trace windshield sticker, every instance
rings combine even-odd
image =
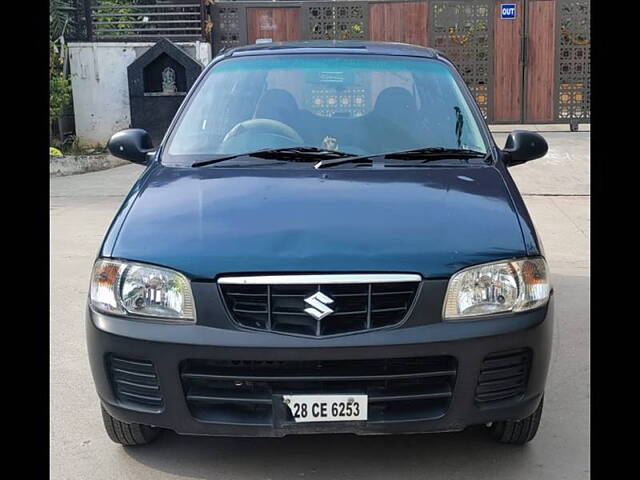
[[[320,72],[318,77],[320,82],[340,83],[344,83],[344,72]]]

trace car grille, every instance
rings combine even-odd
[[[260,426],[273,426],[273,396],[288,394],[327,394],[364,393],[368,395],[368,423],[428,420],[442,417],[450,404],[456,377],[456,360],[449,356],[360,360],[285,361],[253,361],[189,360],[182,362],[180,369],[182,382],[187,404],[195,419],[206,422]],[[290,412],[286,409],[285,422],[294,422]]]
[[[116,398],[123,403],[155,411],[158,411],[162,407],[163,401],[160,390],[157,373],[152,361],[142,360],[125,359],[111,355],[107,358],[113,387]]]
[[[531,349],[519,349],[489,354],[484,360],[476,389],[475,400],[479,403],[484,404],[520,396],[524,394],[530,368],[531,358]]]
[[[278,332],[311,336],[321,336],[341,334],[396,325],[404,319],[415,297],[419,281],[406,282],[329,284],[278,284],[260,285],[220,284],[225,303],[235,322],[244,327]],[[325,304],[334,312],[318,320],[304,311],[311,306],[304,300],[320,291],[334,302]]]

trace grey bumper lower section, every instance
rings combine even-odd
[[[513,315],[503,315],[472,322],[440,323],[414,327],[393,329],[322,339],[306,338],[267,333],[220,329],[194,325],[172,325],[138,322],[102,315],[87,308],[86,329],[91,368],[99,397],[109,413],[123,422],[148,424],[170,429],[182,434],[238,436],[281,436],[289,434],[344,432],[362,434],[432,432],[460,430],[468,426],[495,421],[524,418],[535,410],[543,393],[550,359],[553,327],[553,298],[547,307],[535,311]],[[296,424],[282,421],[285,408],[274,394],[273,421],[267,425],[239,424],[232,422],[211,422],[195,419],[187,403],[180,375],[180,365],[186,360],[300,361],[383,359],[431,356],[450,356],[456,358],[457,372],[450,402],[444,414],[435,419],[369,422],[344,422]],[[490,353],[527,348],[532,352],[525,394],[494,404],[479,405],[474,398],[483,361]],[[144,408],[133,408],[116,397],[106,362],[109,355],[149,360],[155,365],[164,404],[154,412]]]

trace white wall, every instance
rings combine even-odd
[[[105,145],[111,135],[117,131],[130,126],[130,111],[127,72],[127,66],[155,44],[151,42],[138,42],[134,43],[116,42],[80,42],[69,44],[71,78],[73,95],[76,134],[81,144],[86,146]],[[211,61],[211,45],[205,42],[190,42],[186,43],[176,42],[178,46],[204,66]]]

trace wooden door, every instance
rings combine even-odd
[[[507,123],[520,123],[522,116],[523,84],[522,39],[524,21],[523,0],[508,2],[516,5],[516,19],[505,19],[501,18],[502,1],[496,1],[494,9],[494,105],[492,121]]]
[[[284,7],[282,8],[247,8],[247,21],[248,41],[249,45],[255,43],[257,39],[270,39],[272,42],[300,40],[300,30],[299,7]]]
[[[394,2],[392,3],[372,3],[369,7],[369,39],[373,41],[382,41],[406,43],[427,46],[427,2]]]
[[[554,103],[555,85],[554,81],[555,69],[555,40],[556,4],[555,0],[528,0],[527,19],[525,71],[525,105],[524,122],[529,123],[542,123],[554,121]]]

